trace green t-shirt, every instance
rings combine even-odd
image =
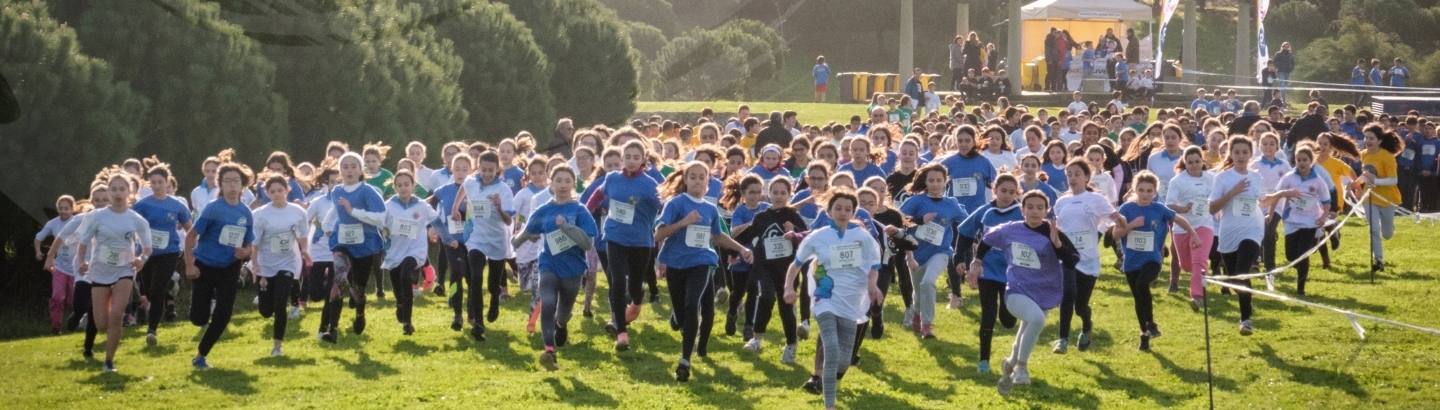
[[[387,198],[394,195],[393,184],[393,174],[389,171],[383,168],[381,168],[379,173],[373,176],[367,176],[366,183],[376,188],[380,191],[382,198]]]

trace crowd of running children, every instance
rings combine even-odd
[[[704,358],[720,308],[725,338],[741,334],[744,351],[760,355],[775,312],[784,338],[779,361],[794,364],[798,340],[817,336],[814,372],[803,388],[821,394],[832,408],[838,382],[858,360],[862,340],[882,337],[891,320],[923,339],[968,334],[964,329],[935,329],[940,277],[946,277],[949,309],[962,308],[962,282],[974,291],[980,306],[978,372],[989,373],[995,324],[1018,329],[1013,347],[1000,364],[999,393],[1030,382],[1028,363],[1049,311],[1060,308],[1055,353],[1088,349],[1094,329],[1089,301],[1102,270],[1101,248],[1110,248],[1133,296],[1140,351],[1162,334],[1152,311],[1152,285],[1189,293],[1192,309],[1204,302],[1202,275],[1247,273],[1275,267],[1278,226],[1284,225],[1286,258],[1302,257],[1346,209],[1341,198],[1374,187],[1369,202],[1376,269],[1384,268],[1380,240],[1393,234],[1393,212],[1403,203],[1436,204],[1436,126],[1423,118],[1374,115],[1347,106],[1330,118],[1318,102],[1294,121],[1273,111],[1264,119],[1253,101],[1238,114],[1075,105],[1055,115],[1002,102],[966,110],[961,104],[896,124],[882,107],[874,107],[869,121],[798,127],[793,113],[773,113],[768,122],[747,116],[717,122],[709,110],[692,126],[652,117],[615,130],[602,125],[577,131],[565,120],[557,128],[559,154],[538,153],[530,133],[495,143],[447,143],[436,159],[420,142],[407,144],[394,172],[383,168],[390,147],[377,143],[353,152],[345,143],[330,143],[317,165],[273,152],[257,174],[226,151],[197,164],[203,177],[187,199],[176,195],[178,170],[151,157],[100,171],[85,198],[60,197],[57,216],[37,235],[36,252],[54,276],[49,315],[55,332],[85,328],[84,355],[91,358],[96,333],[106,332],[104,370],[112,372],[122,327],[138,321],[148,327],[146,344],[160,344],[160,322],[173,319],[177,271],[193,284],[189,320],[205,329],[192,364],[200,368],[230,321],[239,287],[257,285],[259,313],[274,320],[272,355],[281,355],[287,319],[297,319],[310,302],[323,302],[317,338],[336,344],[345,307],[351,309],[349,334],[366,332],[368,284],[384,299],[386,278],[395,301],[393,330],[410,335],[413,298],[448,295],[454,329],[482,341],[514,289],[530,293],[528,317],[514,317],[544,339],[538,359],[545,369],[556,370],[576,303],[591,318],[598,271],[607,274],[608,332],[618,353],[631,349],[631,333],[645,303],[660,303],[657,280],[668,282],[671,328],[683,336],[674,377],[686,382],[694,354]],[[1241,335],[1253,333],[1251,295],[1241,291],[1238,325]],[[904,317],[886,319],[881,312],[892,285],[898,285]],[[1297,264],[1295,294],[1304,296],[1309,262]],[[56,238],[44,255],[39,241]],[[1072,316],[1082,320],[1073,340]]]

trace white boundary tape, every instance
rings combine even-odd
[[[1416,330],[1440,337],[1440,330],[1432,329],[1372,316],[1329,306],[1297,299],[1284,295],[1251,289],[1246,287],[1210,278],[1204,279],[1210,283],[1243,292],[1247,292],[1286,302],[1291,302],[1301,305],[1318,309],[1330,311],[1342,314],[1348,319],[1359,337],[1364,340],[1366,331],[1363,326],[1358,323],[1357,318],[1364,319],[1379,323]]]
[[[1207,279],[1224,280],[1242,280],[1263,277],[1267,277],[1267,287],[1273,292],[1273,276],[1291,268],[1300,262],[1305,260],[1315,253],[1319,251],[1323,246],[1327,246],[1331,237],[1337,233],[1339,229],[1329,231],[1324,237],[1319,239],[1317,245],[1299,257],[1282,266],[1276,268],[1267,272],[1253,273],[1223,276],[1213,276],[1207,277]],[[1352,206],[1350,212],[1345,215],[1338,221],[1339,225],[1343,225],[1350,217],[1360,214],[1360,207],[1356,207]],[[1367,190],[1357,202],[1362,201],[1371,195],[1372,190]]]

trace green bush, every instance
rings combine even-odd
[[[1373,25],[1389,33],[1404,33],[1403,37],[1395,36],[1394,40],[1414,48],[1427,49],[1435,47],[1435,43],[1440,40],[1440,31],[1434,30],[1440,22],[1436,20],[1440,15],[1440,8],[1422,8],[1411,0],[1344,0],[1341,4],[1340,19],[1351,18]],[[1389,63],[1388,59],[1381,59]]]
[[[1396,34],[1380,31],[1374,24],[1364,23],[1352,17],[1346,17],[1337,22],[1338,36],[1318,39],[1297,52],[1295,79],[1300,80],[1335,83],[1348,83],[1354,63],[1359,59],[1380,58],[1383,65],[1388,65],[1391,59],[1398,57],[1408,61],[1413,61],[1414,51],[1411,47],[1402,43]]]
[[[613,10],[620,18],[630,22],[640,23],[657,28],[666,36],[678,34],[679,30],[677,16],[671,3],[666,0],[599,0],[603,5]]]
[[[83,53],[75,32],[49,17],[45,4],[41,2],[0,0],[0,63],[0,72],[4,73],[19,103],[22,115],[16,122],[0,126],[0,162],[12,168],[40,172],[29,177],[0,179],[0,191],[37,220],[46,219],[41,209],[52,207],[58,195],[69,194],[83,199],[88,196],[88,185],[100,168],[120,162],[127,153],[133,152],[146,119],[149,101],[126,83],[115,79],[115,70],[108,62]]]
[[[528,26],[553,68],[550,84],[557,115],[572,118],[577,125],[602,124],[618,125],[634,112],[638,91],[638,57],[633,51],[624,25],[614,13],[594,0],[497,0],[509,5],[513,14]],[[549,133],[537,133],[538,145],[546,146]]]
[[[748,74],[746,50],[728,44],[720,33],[708,30],[695,29],[685,35],[677,37],[659,51],[652,64],[654,97],[661,100],[735,100],[739,98]]]
[[[664,47],[668,42],[667,38],[660,29],[640,22],[630,21],[626,21],[626,28],[629,35],[632,47],[639,53],[641,61],[649,61],[653,59],[660,49]]]
[[[469,114],[469,124],[480,140],[495,142],[513,136],[522,130],[529,130],[544,137],[554,125],[556,118],[550,83],[552,70],[545,55],[535,41],[529,29],[512,15],[505,5],[474,0],[441,0],[428,3],[427,16],[442,15],[446,17],[430,21],[440,38],[453,43],[454,53],[464,60],[464,67],[459,79],[462,86],[463,104]]]
[[[1271,49],[1278,53],[1280,42],[1290,42],[1293,48],[1297,50],[1306,46],[1312,41],[1325,35],[1330,23],[1315,5],[1304,1],[1290,1],[1272,8],[1266,18],[1267,37],[1276,45]]]

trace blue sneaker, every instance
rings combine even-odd
[[[977,369],[978,373],[986,374],[991,373],[991,368],[990,364],[987,360],[983,360],[978,362]]]
[[[195,368],[200,369],[207,369],[211,368],[211,367],[206,360],[204,356],[192,359],[192,364]]]

